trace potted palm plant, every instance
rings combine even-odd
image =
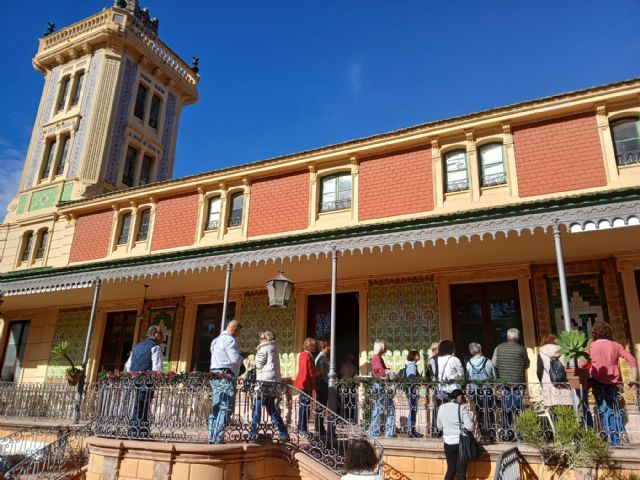
[[[70,386],[76,386],[80,379],[82,373],[81,369],[76,367],[73,361],[69,355],[68,349],[69,347],[68,342],[63,341],[52,349],[52,358],[57,359],[65,360],[69,363],[69,367],[65,371],[67,381]]]
[[[591,360],[588,350],[590,346],[590,342],[583,332],[576,330],[566,330],[561,332],[556,342],[561,347],[557,353],[563,356],[567,365],[566,370],[569,383],[572,388],[586,387],[588,376],[588,368],[580,368],[580,360],[588,362]]]

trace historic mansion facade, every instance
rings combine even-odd
[[[225,279],[230,271],[228,315],[243,323],[242,349],[253,352],[261,330],[272,329],[280,340],[283,370],[292,377],[304,338],[329,336],[332,257],[337,256],[337,293],[336,351],[338,364],[350,354],[358,361],[361,375],[366,373],[374,339],[384,339],[389,347],[388,364],[398,370],[408,349],[427,350],[433,340],[452,337],[462,357],[470,341],[478,341],[490,353],[511,327],[520,328],[531,355],[543,334],[563,328],[557,260],[565,265],[571,324],[587,331],[597,317],[610,322],[617,340],[640,353],[640,79],[633,79],[445,119],[343,143],[180,178],[171,177],[181,108],[197,102],[199,74],[157,37],[157,22],[136,8],[113,7],[42,38],[33,63],[45,81],[20,184],[0,230],[0,352],[2,382],[58,382],[66,365],[50,356],[52,347],[67,340],[75,361],[81,361],[87,335],[91,336],[88,377],[94,380],[100,370],[121,370],[131,349],[152,323],[162,325],[167,369],[177,371],[209,370],[209,342],[220,330]],[[269,309],[265,283],[281,271],[295,283],[287,308]],[[93,331],[87,332],[92,301],[98,278],[101,282]],[[560,236],[564,258],[556,256],[554,233]]]

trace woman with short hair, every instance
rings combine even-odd
[[[386,417],[385,436],[390,437],[395,437],[395,408],[394,399],[395,391],[393,386],[385,385],[385,381],[388,380],[389,374],[384,361],[383,356],[386,351],[386,347],[383,340],[375,340],[373,351],[374,354],[371,361],[371,371],[374,381],[371,392],[374,396],[374,404],[371,423],[369,433],[370,437],[380,437],[381,419],[382,415],[386,410]]]
[[[317,343],[315,339],[311,338],[306,338],[303,344],[303,351],[299,357],[299,366],[295,381],[294,386],[303,392],[303,395],[299,395],[298,420],[298,434],[303,435],[309,435],[308,428],[308,417],[311,400],[312,395],[316,388],[316,369],[313,354],[317,349]]]

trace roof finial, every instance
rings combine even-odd
[[[193,56],[192,59],[191,69],[194,73],[198,74],[199,72],[199,57],[195,56]]]
[[[45,37],[54,33],[55,29],[55,23],[51,22],[47,22],[48,26],[46,32],[42,35]]]

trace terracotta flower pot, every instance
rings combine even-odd
[[[68,372],[67,371],[66,376],[67,381],[70,386],[76,386],[79,382],[81,374],[81,372],[72,372],[74,373]]]
[[[577,367],[575,368],[571,367],[567,367],[566,370],[569,383],[570,387],[576,389],[581,387],[586,390],[588,386],[588,378],[589,370],[585,368],[581,368]]]

